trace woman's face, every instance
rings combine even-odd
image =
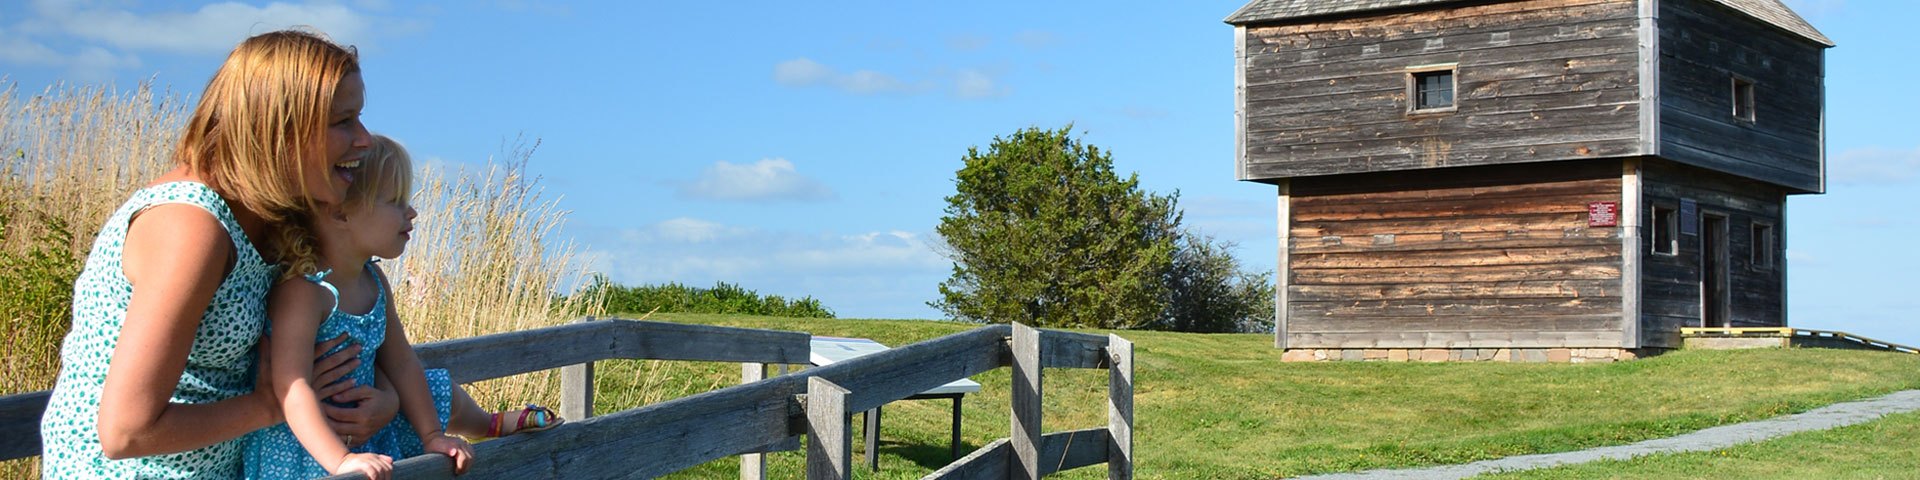
[[[342,78],[338,84],[328,114],[324,146],[323,164],[316,169],[325,175],[309,178],[308,190],[319,202],[337,203],[345,198],[345,193],[360,165],[363,156],[371,144],[371,136],[360,120],[360,114],[364,104],[364,84],[359,73],[352,73]]]

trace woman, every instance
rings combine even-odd
[[[75,286],[72,329],[62,344],[62,368],[42,422],[43,474],[49,478],[237,478],[240,473],[240,438],[246,433],[282,422],[280,407],[268,388],[258,389],[257,346],[264,328],[264,299],[276,272],[275,258],[263,258],[270,226],[342,198],[371,139],[359,118],[365,95],[355,52],[307,31],[281,31],[254,36],[236,47],[209,83],[173,155],[177,166],[131,197],[102,227]],[[336,434],[367,439],[393,418],[398,405],[391,392],[342,382],[318,392],[359,407],[332,410]],[[315,385],[325,385],[351,370],[358,346],[317,361]],[[322,353],[342,339],[318,345]]]

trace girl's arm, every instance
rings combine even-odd
[[[340,468],[350,453],[347,447],[328,425],[322,410],[322,404],[310,380],[312,371],[311,352],[305,346],[314,344],[319,327],[333,309],[334,295],[320,285],[301,279],[288,279],[275,287],[269,297],[268,312],[273,325],[271,337],[271,360],[273,392],[280,399],[287,425],[309,454],[330,473],[340,473]]]
[[[379,266],[370,266],[369,272],[379,277],[383,292],[389,300],[387,304],[386,337],[377,354],[376,366],[386,373],[389,382],[393,384],[400,397],[402,412],[415,429],[427,451],[445,454],[452,458],[456,475],[465,472],[472,457],[471,446],[464,441],[445,435],[424,374],[424,369],[406,336],[385,277]]]
[[[182,452],[209,446],[279,422],[279,406],[265,388],[254,393],[207,404],[171,403],[201,320],[235,254],[229,235],[217,219],[193,205],[157,205],[139,214],[129,226],[122,254],[122,271],[134,288],[109,366],[100,401],[97,425],[104,456],[113,459]],[[311,356],[295,364],[311,365]]]

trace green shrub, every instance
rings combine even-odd
[[[69,325],[73,283],[83,265],[67,246],[73,241],[70,229],[58,218],[0,198],[0,285],[6,285],[8,291],[0,297],[0,319],[5,319],[9,340],[5,344],[4,360],[5,394],[50,388],[58,363],[59,344]],[[38,232],[29,239],[7,238],[29,230]]]
[[[789,300],[777,295],[760,296],[757,292],[724,282],[717,282],[713,288],[701,288],[672,283],[631,287],[613,283],[603,275],[597,275],[585,291],[586,296],[604,298],[606,312],[643,313],[648,312],[738,314],[806,318],[835,318],[833,311],[811,297]]]

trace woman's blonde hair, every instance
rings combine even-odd
[[[338,208],[342,211],[351,212],[379,202],[390,202],[407,206],[412,193],[413,169],[409,153],[396,141],[383,135],[374,134],[369,148],[363,158],[362,163]],[[320,271],[319,258],[310,224],[312,217],[320,212],[295,214],[298,221],[284,222],[278,230],[277,243],[282,261],[287,267],[282,273],[282,279],[311,274]]]
[[[337,87],[344,78],[359,71],[356,50],[332,42],[316,31],[284,30],[252,36],[235,48],[208,84],[173,155],[175,161],[199,173],[212,188],[271,223],[287,222],[295,215],[314,211],[317,206],[304,180],[314,174],[311,159],[325,155],[325,132]]]

